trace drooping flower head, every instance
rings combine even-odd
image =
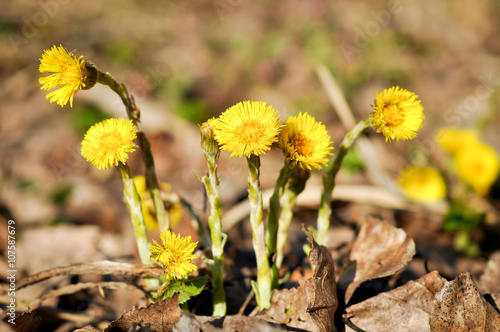
[[[128,158],[128,154],[135,151],[133,141],[137,136],[137,129],[131,120],[111,118],[98,123],[92,126],[86,133],[81,145],[81,154],[85,158],[99,169],[106,169],[118,165],[119,162],[124,163]]]
[[[486,194],[489,188],[498,177],[500,170],[500,164],[497,152],[489,145],[482,143],[468,146],[455,154],[454,162],[458,177],[466,184],[470,186],[480,195]]]
[[[192,253],[196,247],[198,242],[193,242],[191,236],[181,237],[179,233],[177,236],[168,230],[160,233],[161,244],[153,240],[153,244],[150,249],[151,257],[164,266],[166,270],[167,278],[172,279],[176,278],[181,279],[189,273],[197,270],[197,266],[192,263],[192,259],[197,257]]]
[[[436,136],[436,140],[439,146],[444,150],[449,153],[453,155],[458,152],[470,146],[476,145],[480,143],[480,139],[478,133],[475,131],[467,129],[461,129],[449,127],[445,127],[440,129]]]
[[[408,167],[401,171],[398,178],[398,183],[406,197],[412,200],[420,202],[433,202],[441,200],[445,198],[447,189],[445,181],[437,169],[430,167],[421,168],[417,167]]]
[[[40,61],[39,71],[42,73],[50,73],[51,75],[45,77],[41,77],[39,81],[42,85],[41,90],[50,90],[59,87],[59,89],[52,92],[48,93],[46,97],[51,103],[56,102],[61,106],[65,106],[69,101],[72,108],[73,97],[80,89],[91,88],[95,83],[97,79],[96,73],[96,69],[89,75],[83,55],[77,58],[75,54],[67,51],[67,49],[61,46],[54,46],[49,50],[45,50]],[[88,76],[92,76],[92,80],[87,80]]]
[[[240,156],[244,155],[248,158],[251,154],[258,156],[265,153],[276,140],[280,127],[278,117],[273,107],[268,105],[264,102],[248,101],[243,101],[231,107],[221,114],[216,124],[215,137],[222,149],[226,150],[231,152],[231,156],[235,155]]]
[[[297,116],[288,118],[285,122],[283,127],[278,137],[278,143],[283,152],[285,158],[289,161],[292,166],[297,166],[303,169],[309,169],[313,168],[321,169],[321,165],[328,163],[328,157],[331,153],[333,143],[330,138],[325,127],[321,122],[317,122],[314,117],[306,113],[301,113]]]
[[[406,140],[415,138],[418,131],[421,128],[424,117],[422,105],[415,94],[407,90],[395,86],[378,94],[374,102],[374,107],[370,118],[372,125],[378,132],[382,132],[386,136],[386,141],[397,140]]]

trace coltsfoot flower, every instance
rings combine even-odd
[[[497,152],[490,146],[483,143],[469,146],[459,151],[455,155],[454,162],[458,176],[464,183],[472,187],[478,194],[482,195],[486,194],[489,188],[498,177],[500,169],[500,164]]]
[[[321,122],[317,122],[314,117],[306,113],[301,113],[297,116],[288,118],[285,122],[283,127],[278,137],[278,143],[283,152],[285,158],[289,161],[292,166],[297,166],[301,168],[310,170],[313,167],[319,169],[328,162],[328,156],[332,155],[331,150],[333,149],[332,142],[328,134],[325,126]]]
[[[248,158],[252,155],[258,156],[265,153],[277,139],[280,127],[278,117],[273,107],[268,105],[264,102],[248,101],[243,101],[231,107],[221,114],[216,124],[215,137],[222,149],[226,150],[231,152],[231,156],[235,155],[240,156],[244,155]]]
[[[179,233],[177,236],[168,230],[160,233],[161,244],[153,240],[153,244],[150,249],[151,257],[164,266],[166,270],[167,278],[172,279],[176,278],[181,279],[191,272],[197,270],[197,266],[192,263],[192,259],[197,257],[192,253],[196,247],[198,242],[193,242],[191,236],[181,237]]]
[[[386,136],[386,141],[397,140],[406,140],[415,138],[418,131],[421,128],[424,117],[422,105],[415,94],[405,89],[398,87],[393,87],[379,93],[374,101],[374,107],[370,118],[372,125],[378,132],[382,132]]]
[[[445,181],[437,169],[430,167],[421,168],[417,167],[407,167],[401,171],[398,178],[398,182],[405,196],[412,200],[420,202],[432,202],[441,200],[445,198],[447,190]]]
[[[480,139],[477,132],[469,129],[461,129],[449,127],[445,127],[440,129],[436,136],[436,140],[439,146],[444,150],[449,153],[453,155],[458,152],[470,146],[476,145],[480,143]]]
[[[48,93],[46,97],[51,103],[55,102],[61,106],[65,106],[69,101],[72,108],[73,97],[79,90],[91,88],[97,80],[97,70],[93,64],[87,66],[83,56],[78,57],[73,53],[68,52],[63,46],[54,46],[49,50],[45,50],[40,61],[39,71],[42,73],[50,73],[51,75],[39,78],[39,83],[42,84],[41,90],[51,90],[57,87],[60,87],[55,91]],[[88,69],[91,69],[90,74]]]
[[[111,118],[98,123],[92,126],[87,132],[81,144],[81,154],[85,158],[99,169],[106,169],[118,165],[119,162],[124,163],[128,158],[128,154],[135,151],[133,140],[137,137],[137,129],[131,120]]]

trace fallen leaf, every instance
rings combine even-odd
[[[144,308],[133,309],[124,313],[120,318],[112,322],[103,332],[127,331],[133,327],[138,326],[148,326],[151,331],[164,332],[173,331],[175,325],[181,316],[181,312],[178,301],[179,294],[177,292],[173,297],[153,303]]]
[[[402,270],[411,260],[415,253],[415,243],[404,231],[393,226],[386,221],[369,217],[361,227],[358,237],[357,237],[350,255],[350,260],[342,272],[339,278],[339,287],[342,291],[345,290],[345,303],[347,303],[356,289],[362,283],[368,280],[388,276],[396,273]]]
[[[483,293],[489,293],[491,294],[496,293],[500,293],[500,251],[497,251],[490,255],[490,256],[483,274],[481,275],[479,283],[479,287]]]
[[[309,256],[310,263],[314,266],[313,277],[307,280],[305,285],[307,301],[308,305],[307,310],[311,316],[319,332],[327,332],[331,331],[334,321],[334,317],[338,304],[335,279],[334,264],[332,257],[326,248],[317,244],[312,235],[311,231],[307,229],[302,225],[301,229],[306,235],[311,249]]]
[[[452,281],[446,283],[439,293],[436,294],[435,303],[430,319],[431,331],[457,331],[455,332],[468,331],[487,332],[500,331],[500,315],[484,298],[473,281],[470,272],[461,274]]]
[[[221,317],[203,316],[197,316],[188,312],[183,312],[173,331],[178,332],[188,331],[197,332],[201,331],[206,332],[238,331],[241,332],[278,332],[285,331],[288,330],[275,323],[268,322],[258,317],[252,317],[237,315]],[[299,331],[306,331],[304,330],[296,330]]]
[[[357,304],[351,306],[347,308],[343,318],[347,325],[353,324],[357,327],[367,331],[405,332],[414,331],[423,332],[430,331],[429,319],[434,305],[435,294],[441,290],[447,279],[442,278],[436,270],[425,275],[414,281],[410,281],[404,285],[388,292],[382,293],[374,297]]]
[[[263,311],[258,315],[258,317],[284,324],[288,327],[303,329],[309,331],[315,330],[316,326],[307,311],[308,305],[307,301],[303,301],[306,298],[305,277],[298,281],[300,285],[298,288],[274,290],[271,296],[271,304],[270,308]]]

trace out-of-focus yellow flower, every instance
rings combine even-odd
[[[160,233],[161,244],[153,240],[153,244],[150,249],[151,257],[165,267],[166,273],[168,279],[181,279],[189,273],[197,270],[197,266],[192,263],[192,259],[197,257],[192,253],[196,247],[198,242],[193,242],[191,236],[181,237],[179,233],[177,236],[168,230]]]
[[[401,171],[398,178],[398,183],[406,197],[412,200],[422,202],[433,202],[441,200],[445,198],[447,189],[445,182],[438,170],[432,167],[418,168],[420,167],[408,167]]]
[[[466,129],[461,129],[449,127],[445,127],[440,129],[435,138],[439,146],[444,150],[453,155],[458,152],[463,150],[470,146],[476,145],[480,143],[480,139],[477,132],[472,130]]]
[[[99,169],[106,169],[118,165],[119,162],[124,163],[128,158],[128,154],[135,151],[133,141],[137,136],[137,129],[131,120],[111,118],[100,122],[92,126],[87,132],[81,144],[81,154],[85,158]]]
[[[46,97],[51,103],[56,102],[61,106],[65,106],[69,101],[72,108],[73,97],[79,90],[92,87],[97,80],[97,74],[92,82],[86,82],[88,74],[85,61],[81,55],[78,59],[75,54],[67,51],[67,49],[61,46],[54,46],[49,50],[45,50],[40,61],[39,71],[42,73],[51,73],[51,75],[45,77],[41,77],[39,81],[42,85],[41,90],[50,90],[58,87],[60,88],[52,92],[48,93]],[[98,73],[96,69],[94,74]]]
[[[144,175],[138,175],[133,178],[134,184],[141,199],[141,206],[147,230],[153,230],[158,229],[159,225],[155,215],[155,207],[149,191],[146,185],[146,180]],[[160,188],[162,199],[166,205],[170,223],[170,227],[174,227],[182,219],[182,205],[178,196],[174,193],[172,193],[170,184],[163,182],[160,184]]]
[[[458,176],[464,183],[472,187],[477,193],[482,195],[486,194],[489,188],[498,177],[500,169],[500,164],[497,152],[490,146],[483,143],[473,145],[469,146],[456,152],[454,161]]]
[[[378,132],[382,132],[386,136],[386,141],[397,140],[406,140],[415,138],[418,131],[421,128],[424,117],[423,108],[420,102],[417,98],[418,96],[408,90],[397,87],[396,86],[379,93],[374,101],[374,107],[370,118],[372,125]]]
[[[248,158],[252,155],[258,156],[265,153],[277,139],[280,127],[278,117],[273,107],[268,105],[264,102],[250,101],[243,101],[231,107],[221,114],[216,124],[215,137],[222,149],[226,150],[231,152],[231,156],[235,155],[240,156],[244,155]]]
[[[331,151],[333,148],[331,139],[327,132],[326,128],[321,122],[317,122],[315,118],[306,113],[300,113],[298,116],[287,119],[278,137],[278,143],[284,155],[292,166],[297,166],[303,169],[311,169],[311,167],[321,169],[321,165],[328,163],[328,156],[332,155]]]

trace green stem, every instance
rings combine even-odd
[[[119,163],[117,166],[122,181],[124,186],[124,196],[128,209],[130,213],[133,227],[138,249],[139,255],[142,263],[148,265],[154,264],[150,257],[149,245],[146,228],[143,217],[141,206],[141,200],[130,175],[130,171],[127,164]]]
[[[281,268],[284,256],[284,248],[286,244],[288,234],[288,230],[293,216],[293,209],[296,203],[297,196],[304,190],[306,182],[309,178],[310,174],[310,170],[298,169],[294,169],[292,173],[291,173],[283,194],[282,204],[282,208],[278,223],[277,246],[277,254],[275,264],[278,270]]]
[[[323,191],[321,197],[320,205],[318,213],[317,226],[317,235],[316,240],[318,244],[326,246],[328,243],[328,233],[330,226],[331,207],[330,204],[333,191],[335,184],[335,179],[337,174],[340,169],[343,160],[349,150],[355,141],[365,129],[367,129],[371,124],[370,120],[364,120],[359,122],[358,122],[354,128],[346,134],[334,158],[332,163],[330,163],[329,168],[323,176]]]
[[[252,282],[252,287],[255,293],[258,306],[262,310],[270,307],[270,301],[272,286],[271,272],[268,257],[265,240],[265,230],[263,218],[263,203],[259,177],[260,173],[260,156],[251,155],[247,160],[249,171],[249,179],[248,177],[249,191],[250,221],[252,230],[254,253],[255,251],[257,266],[257,282]]]
[[[273,257],[277,252],[278,222],[280,211],[280,200],[285,189],[286,184],[291,173],[291,168],[289,162],[285,160],[285,163],[281,170],[275,186],[273,194],[270,198],[269,203],[268,215],[266,231],[266,243],[269,257]],[[277,265],[273,262],[271,269],[272,289],[277,289],[279,281],[279,270]]]
[[[155,209],[157,219],[159,223],[160,232],[162,232],[169,229],[169,219],[161,196],[161,192],[159,188],[159,183],[156,175],[153,157],[150,144],[141,128],[140,117],[140,110],[137,106],[133,97],[129,94],[125,85],[117,83],[117,82],[111,74],[99,72],[98,75],[98,82],[108,86],[120,97],[125,107],[129,119],[133,121],[138,131],[137,138],[138,144],[141,150],[145,166],[145,170],[146,184],[151,193]]]
[[[226,316],[226,305],[225,294],[223,284],[224,260],[223,256],[224,252],[224,247],[227,237],[222,231],[221,213],[221,209],[219,191],[219,179],[217,175],[217,164],[218,154],[209,154],[205,154],[207,160],[208,170],[208,177],[204,176],[200,178],[205,187],[209,201],[211,214],[208,219],[211,237],[213,259],[210,263],[213,283],[212,297],[213,305],[213,316]]]

